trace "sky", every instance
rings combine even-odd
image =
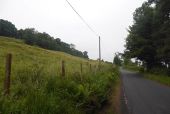
[[[75,44],[77,49],[81,51],[88,51],[88,54],[91,59],[98,59],[98,38],[83,22],[71,8],[65,0],[0,0],[0,19],[4,19],[12,22],[18,28],[16,29],[34,28],[40,32],[45,32],[49,34],[55,38],[60,38],[61,40],[70,44]],[[136,8],[140,7],[145,0],[68,0],[73,6],[77,11],[86,21],[91,27],[101,38],[101,50],[102,60],[113,62],[114,53],[119,52],[123,52],[125,43],[125,39],[128,34],[127,30],[129,26],[133,24],[133,13]]]

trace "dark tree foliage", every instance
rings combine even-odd
[[[33,28],[27,28],[23,30],[24,29],[17,30],[14,25],[10,22],[4,20],[0,20],[0,35],[3,36],[10,36],[15,37],[15,38],[24,40],[26,44],[39,46],[39,47],[51,50],[60,51],[65,52],[72,55],[85,58],[88,58],[87,51],[82,52],[71,47],[71,45],[64,42],[63,42],[58,38],[55,39],[48,34],[44,32],[42,33],[37,31]]]
[[[85,51],[84,50],[83,55],[85,58],[88,58],[88,53],[89,52]]]
[[[3,36],[16,37],[17,33],[17,29],[16,29],[15,25],[14,25],[10,22],[9,21],[0,19],[0,35]]]
[[[113,62],[115,65],[121,66],[122,62],[120,55],[121,57],[121,55],[117,53],[116,53],[114,57]]]
[[[148,70],[149,70],[155,67],[170,69],[170,0],[148,0],[148,2],[144,2],[142,6],[137,9],[136,10],[134,14],[134,21],[133,25],[129,27],[129,34],[126,40],[126,47],[125,54],[131,57],[132,58],[136,58],[142,61],[146,66]]]

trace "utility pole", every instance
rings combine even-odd
[[[101,61],[101,46],[100,39],[100,35],[99,37],[99,61]]]
[[[100,70],[101,62],[101,46],[100,35],[99,37],[99,68]]]

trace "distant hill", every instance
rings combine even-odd
[[[23,40],[26,44],[31,45],[35,45],[40,47],[46,49],[52,50],[65,52],[72,55],[88,59],[88,52],[86,51],[82,52],[76,49],[74,44],[69,44],[62,41],[61,40],[60,38],[55,38],[51,36],[47,33],[43,32],[43,33],[37,31],[33,28],[27,28],[23,30],[24,29],[17,30],[17,29],[14,24],[6,20],[0,19],[0,36],[12,37],[14,38]]]

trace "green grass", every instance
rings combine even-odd
[[[152,80],[153,80],[165,85],[170,86],[170,77],[164,75],[160,75],[156,74],[158,75],[146,73],[145,72],[144,76],[149,79]]]
[[[153,71],[148,72],[144,71],[144,68],[136,66],[135,64],[133,65],[134,64],[130,65],[124,65],[123,68],[133,71],[139,72],[143,74],[145,78],[156,81],[160,83],[165,85],[170,86],[170,77],[168,76],[166,76],[166,74],[164,70],[159,68],[153,69],[151,70]]]
[[[126,69],[131,70],[129,71],[134,71],[138,72],[141,71],[142,67],[138,67],[137,65],[124,65],[123,68]]]
[[[113,69],[111,64],[107,64],[102,62],[100,71],[97,68],[98,62],[96,61],[84,59],[72,56],[68,54],[61,52],[47,50],[34,46],[25,45],[23,41],[5,37],[0,36],[0,85],[3,85],[5,72],[5,58],[7,53],[12,53],[12,66],[10,96],[3,96],[3,86],[0,86],[0,113],[5,114],[10,114],[8,113],[17,114],[79,114],[84,114],[86,113],[90,114],[94,114],[97,110],[101,108],[103,102],[107,101],[110,89],[113,85],[118,76],[118,74]],[[64,60],[66,65],[66,75],[63,79],[61,76],[61,61]],[[81,62],[83,65],[83,74],[80,73],[80,66]],[[92,69],[90,71],[90,64],[92,65]]]
[[[156,73],[155,71],[152,73],[144,72],[143,68],[142,67],[138,67],[134,65],[126,65],[128,66],[124,66],[124,68],[129,70],[134,71],[141,72],[143,74],[145,78],[156,81],[160,83],[165,85],[170,86],[170,77],[165,75],[162,70],[162,72],[161,73],[161,69],[157,69]]]

